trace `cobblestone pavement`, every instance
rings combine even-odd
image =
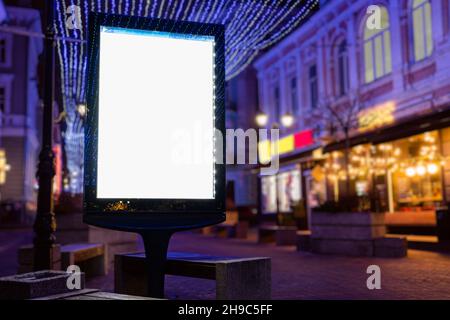
[[[272,298],[277,299],[450,299],[450,255],[421,251],[409,250],[407,258],[395,259],[373,258],[356,258],[320,255],[297,252],[294,247],[277,247],[272,244],[258,244],[253,240],[223,239],[188,232],[175,234],[170,245],[170,250],[233,256],[267,256],[272,258]],[[214,299],[215,281],[172,276],[166,276],[166,296],[171,299]],[[0,275],[15,273],[17,246],[31,241],[30,231],[0,231]],[[368,290],[366,286],[366,269],[371,264],[379,265],[381,269],[381,290]],[[88,286],[108,291],[113,291],[113,269],[107,276],[88,279]]]
[[[170,249],[176,251],[190,251],[215,254],[246,256],[268,256],[272,258],[272,298],[277,299],[450,299],[450,255],[446,255],[422,251],[409,250],[407,258],[395,259],[373,258],[358,258],[329,256],[297,252],[294,247],[277,247],[273,244],[257,245],[255,241],[228,239],[219,239],[200,235],[184,233],[176,235],[171,244]],[[184,298],[214,298],[214,283],[202,282],[188,278],[172,277],[167,280],[167,295]],[[368,275],[366,271],[368,266],[374,264],[381,267],[381,290],[368,290],[366,284]]]

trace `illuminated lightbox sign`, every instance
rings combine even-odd
[[[223,212],[224,184],[223,146],[215,138],[215,131],[224,132],[224,101],[223,26],[99,14],[92,14],[91,38],[89,63],[88,114],[86,133],[85,208],[89,212],[101,213],[106,212]]]
[[[213,146],[214,120],[214,37],[196,36],[187,37],[183,35],[116,28],[102,27],[100,31],[99,110],[98,123],[97,198],[164,199],[214,199],[214,155]],[[198,143],[200,157],[197,161],[185,155],[182,143],[189,144],[188,140],[177,143],[176,138],[195,137],[198,129],[206,139]],[[193,144],[187,148],[194,148]]]

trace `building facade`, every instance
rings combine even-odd
[[[2,218],[3,222],[24,223],[32,222],[36,204],[36,182],[35,178],[39,148],[40,118],[41,109],[38,88],[38,61],[43,49],[43,40],[38,37],[29,37],[10,32],[0,32],[0,147],[4,152],[9,169],[6,173],[5,178],[0,188]],[[41,21],[39,12],[33,9],[14,7],[7,7],[8,20],[6,26],[19,31],[41,33]]]
[[[241,129],[245,132],[249,129],[253,128],[255,115],[258,108],[258,93],[255,69],[250,66],[234,78],[227,82],[226,91],[226,129]],[[234,206],[246,206],[255,207],[257,199],[257,191],[256,189],[257,179],[255,175],[252,171],[253,166],[248,164],[237,164],[236,154],[239,152],[243,154],[248,154],[248,143],[240,144],[235,138],[232,145],[228,139],[227,144],[227,159],[234,159],[232,164],[227,161],[227,197],[232,200]]]
[[[436,223],[435,210],[450,199],[450,101],[450,0],[403,0],[375,1],[331,0],[324,3],[320,10],[298,29],[259,58],[254,65],[257,72],[259,95],[259,108],[270,118],[266,128],[280,127],[280,139],[277,146],[281,164],[278,176],[261,178],[262,202],[262,213],[287,212],[296,211],[292,203],[302,202],[305,216],[309,216],[312,208],[327,201],[341,199],[344,194],[366,199],[372,209],[390,213],[386,219],[393,229],[398,226],[433,228]],[[288,128],[282,125],[285,115],[293,115],[294,121]]]

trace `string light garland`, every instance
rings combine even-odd
[[[58,37],[62,39],[72,39],[72,41],[57,41],[57,54],[60,64],[61,89],[65,114],[66,127],[64,137],[69,183],[69,191],[73,193],[82,193],[84,136],[83,131],[83,119],[77,111],[79,105],[84,103],[86,86],[87,56],[86,37],[88,21],[88,13],[92,11],[117,14],[130,15],[221,24],[225,25],[226,51],[225,61],[226,79],[229,80],[237,75],[248,66],[261,50],[280,40],[298,26],[301,22],[318,4],[320,0],[161,0],[56,0],[56,17],[54,25]],[[67,10],[77,5],[81,13],[81,29],[69,29],[65,23],[71,17]]]

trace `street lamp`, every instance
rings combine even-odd
[[[293,125],[294,121],[294,116],[289,112],[288,112],[283,115],[282,115],[280,120],[282,125],[287,128],[291,127]]]
[[[5,151],[4,149],[0,149],[0,185],[1,185],[5,184],[6,180],[6,174],[10,169],[11,168],[10,166],[7,162]]]
[[[87,112],[87,109],[86,104],[82,103],[81,103],[77,105],[77,111],[80,116],[80,117],[84,118]]]
[[[260,127],[265,127],[267,125],[269,118],[267,114],[262,111],[258,111],[255,117],[255,121],[259,128]]]
[[[56,223],[53,211],[53,178],[55,174],[53,146],[53,112],[54,90],[54,63],[55,53],[54,12],[55,4],[54,0],[47,0],[45,3],[45,40],[44,55],[45,59],[44,76],[44,81],[45,85],[44,92],[43,126],[42,131],[42,145],[39,160],[37,175],[39,185],[37,201],[37,212],[33,228],[35,234],[34,241],[34,261],[33,266],[34,270],[52,269],[53,265],[52,252],[54,248]]]

